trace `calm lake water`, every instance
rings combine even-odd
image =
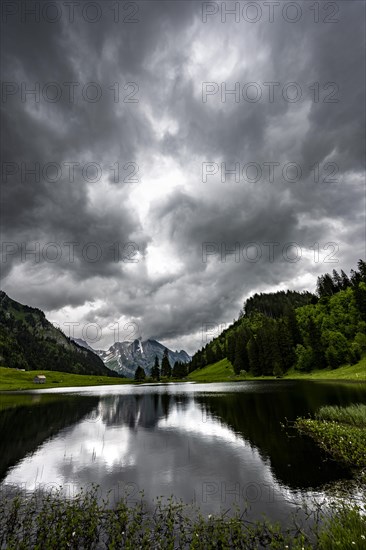
[[[263,512],[272,519],[283,522],[303,499],[323,496],[336,481],[349,478],[349,473],[327,458],[310,439],[298,436],[285,422],[316,411],[323,404],[366,403],[366,384],[280,381],[251,381],[242,383],[142,385],[131,385],[43,390],[13,395],[0,394],[0,483],[3,491],[14,486],[30,491],[62,487],[71,496],[92,483],[99,484],[102,498],[110,491],[111,501],[126,493],[131,502],[139,498],[142,489],[148,502],[161,495],[178,497],[187,503],[195,503],[206,513],[214,513],[231,508],[236,504],[243,509],[247,502],[250,506],[249,517],[259,518]]]

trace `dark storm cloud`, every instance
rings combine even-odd
[[[116,125],[116,108],[121,106],[104,97],[96,104],[80,100],[77,104],[67,101],[64,82],[80,83],[76,90],[86,82],[99,81],[111,86],[116,78],[116,66],[110,67],[109,80],[93,48],[100,48],[106,39],[107,29],[91,38],[91,25],[84,23],[84,33],[78,34],[80,27],[70,31],[62,21],[56,28],[51,23],[5,27],[5,58],[8,62],[4,70],[4,80],[18,83],[25,82],[30,90],[37,83],[56,82],[64,91],[60,103],[35,102],[31,96],[23,103],[18,95],[8,98],[3,117],[6,141],[3,159],[19,167],[14,177],[9,176],[2,190],[4,204],[5,242],[29,243],[29,250],[36,241],[42,246],[52,241],[63,248],[63,258],[48,269],[71,271],[74,279],[81,280],[94,275],[117,275],[120,269],[109,247],[115,242],[126,243],[138,238],[141,251],[147,239],[134,215],[126,206],[125,201],[128,191],[119,195],[105,207],[90,203],[88,182],[77,166],[72,177],[67,163],[79,163],[82,167],[88,162],[98,163],[110,179],[112,166],[116,161],[122,165],[135,161],[135,153],[138,147],[144,148],[149,138],[149,128],[137,111],[133,113],[133,105],[125,104]],[[30,170],[37,161],[41,167],[55,162],[62,167],[62,176],[56,182],[40,180],[36,181],[34,176],[20,177],[21,164]],[[103,251],[103,261],[91,262],[81,256],[82,247],[88,243],[96,243]],[[64,242],[78,242],[71,260]],[[78,49],[90,52],[84,61]],[[128,184],[118,181],[119,190]],[[10,269],[10,262],[6,262],[5,268]]]
[[[360,2],[338,2],[338,23],[324,23],[325,11],[317,24],[307,2],[295,3],[303,9],[300,21],[290,24],[278,11],[273,24],[264,17],[254,24],[228,16],[223,24],[220,11],[203,23],[201,2],[138,2],[138,23],[113,23],[112,3],[104,2],[100,22],[88,23],[77,10],[73,24],[64,15],[58,23],[22,21],[15,14],[3,24],[2,81],[33,87],[37,83],[57,82],[62,88],[62,98],[54,103],[29,97],[22,103],[20,90],[2,102],[3,160],[19,168],[2,183],[2,241],[15,244],[2,264],[3,287],[14,298],[46,310],[57,319],[60,308],[83,306],[84,322],[112,323],[120,317],[139,320],[143,337],[153,337],[195,350],[203,322],[230,322],[236,316],[244,298],[258,289],[314,287],[316,275],[335,267],[349,270],[364,253],[364,72],[364,5]],[[250,162],[279,162],[274,181],[236,182],[232,176],[222,183],[220,173],[202,182],[202,162],[226,163],[228,168]],[[256,82],[264,94],[258,102],[234,101],[232,94],[222,103],[219,92],[202,102],[203,82],[224,83],[230,90],[238,83]],[[21,178],[21,164],[31,167],[37,161],[41,167],[53,161],[63,167],[61,177],[55,183],[31,175]],[[255,242],[263,255],[254,263],[242,256],[238,264],[232,256],[221,262],[221,243],[229,249]],[[39,242],[41,252],[49,242],[60,244],[62,255],[58,261],[22,255],[22,244],[31,249]],[[136,263],[117,257],[113,242],[123,246],[132,241],[139,252]],[[287,162],[295,162],[303,169],[300,181],[282,182],[281,172]],[[102,87],[102,98],[93,104],[82,97],[83,84],[95,82]],[[103,177],[94,183],[86,180],[81,168],[92,161],[102,167]],[[303,95],[298,102],[286,101],[282,95],[284,85],[296,81]],[[294,263],[283,257],[282,248],[293,241],[303,250],[300,261]],[[102,252],[99,261],[89,261],[82,246],[94,242]],[[337,167],[337,183],[322,182],[327,161]],[[323,264],[329,242],[336,243],[338,264]],[[203,243],[214,243],[218,251],[203,262]],[[69,101],[65,82],[78,82],[75,101]],[[73,182],[63,163],[78,162]],[[139,183],[128,181],[131,166],[139,168]],[[268,101],[268,82],[276,82],[274,102]],[[320,262],[315,262],[310,247],[319,242]],[[268,242],[277,243],[275,262],[269,256]],[[72,262],[64,243],[76,243]],[[117,162],[121,170],[117,182],[111,167]],[[338,102],[323,101],[333,89]],[[133,91],[139,103],[123,102]],[[115,83],[119,83],[120,101],[114,102]],[[315,183],[315,164],[320,163],[320,181]],[[319,83],[319,102],[314,100],[314,84]],[[178,170],[183,181],[174,181]],[[160,254],[151,262],[155,250]],[[164,194],[158,185],[166,185]]]

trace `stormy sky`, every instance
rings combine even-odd
[[[253,293],[283,289],[314,290],[317,275],[337,269],[351,270],[365,254],[365,5],[363,1],[311,2],[202,2],[198,1],[36,2],[4,2],[2,6],[1,83],[2,134],[1,191],[2,288],[14,299],[41,309],[68,334],[87,339],[95,348],[106,348],[116,340],[153,337],[171,347],[193,352],[238,315],[245,299]]]

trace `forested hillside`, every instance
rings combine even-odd
[[[119,376],[104,365],[101,359],[94,353],[80,346],[72,341],[59,329],[53,326],[46,318],[42,311],[19,303],[9,298],[5,292],[0,291],[0,365],[6,367],[33,370],[41,369],[67,372],[78,374],[91,374],[109,376]]]
[[[342,269],[340,274],[335,270],[318,278],[316,295],[306,292],[285,291],[265,294],[256,294],[246,301],[237,321],[193,356],[189,368],[190,372],[225,358],[231,362],[236,373],[243,371],[250,372],[253,376],[270,375],[281,376],[293,367],[302,373],[327,367],[334,368],[346,363],[354,364],[366,351],[366,263],[359,259],[358,270],[351,270],[349,278]]]

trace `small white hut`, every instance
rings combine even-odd
[[[38,384],[42,384],[46,382],[46,376],[44,375],[36,375],[33,380],[33,382]]]

